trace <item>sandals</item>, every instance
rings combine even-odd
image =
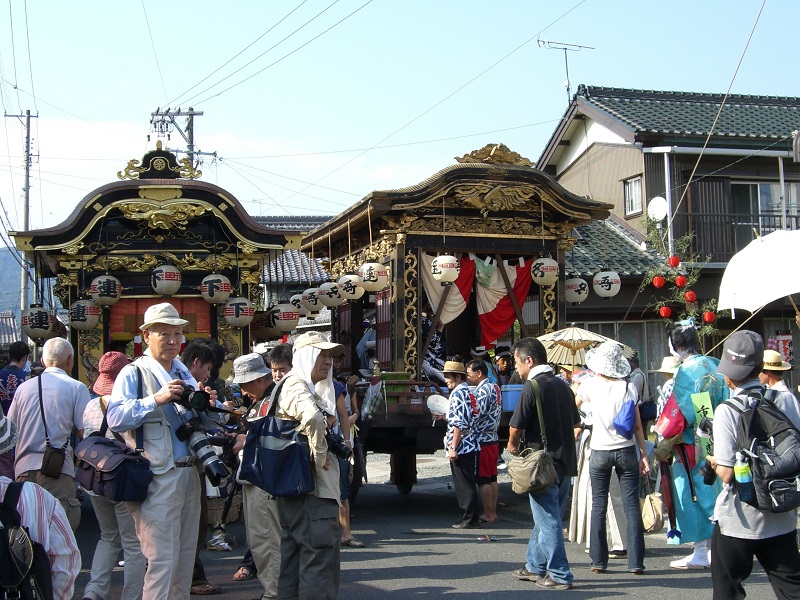
[[[241,581],[246,581],[255,578],[256,574],[252,570],[244,566],[240,566],[233,576],[233,580],[238,582]]]
[[[364,548],[365,544],[359,540],[352,538],[341,541],[341,546],[351,547],[356,548]]]

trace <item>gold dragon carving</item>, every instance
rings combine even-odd
[[[202,215],[208,210],[206,207],[184,203],[171,205],[167,207],[162,207],[156,204],[141,202],[143,203],[127,203],[119,206],[120,210],[126,218],[135,221],[145,222],[149,229],[162,229],[167,230],[175,228],[182,230],[186,229],[189,219]]]
[[[416,378],[417,374],[418,348],[418,338],[417,333],[418,329],[417,296],[417,258],[412,250],[408,250],[404,258],[405,266],[403,286],[404,304],[404,368],[411,378]]]
[[[489,144],[478,150],[475,150],[460,157],[455,157],[455,160],[460,163],[480,163],[503,164],[511,164],[521,166],[533,167],[533,163],[530,160],[511,150],[505,144]]]

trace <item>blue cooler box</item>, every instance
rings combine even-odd
[[[524,384],[508,384],[500,387],[501,391],[502,411],[514,411],[518,403],[521,392],[524,387]]]

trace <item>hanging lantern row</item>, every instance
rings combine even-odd
[[[541,286],[552,286],[558,281],[559,271],[559,265],[554,259],[547,257],[540,257],[533,261],[531,268],[531,276],[534,282]],[[592,289],[601,298],[606,299],[616,296],[621,288],[621,278],[617,272],[605,270],[594,275],[592,279]],[[583,302],[588,296],[588,283],[580,278],[570,278],[565,283],[565,296],[567,301],[575,304]]]

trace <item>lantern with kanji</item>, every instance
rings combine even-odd
[[[219,304],[223,303],[230,297],[232,290],[232,286],[230,281],[226,276],[219,274],[209,274],[200,283],[199,290],[204,300],[211,304]]]
[[[28,309],[22,311],[21,318],[22,331],[30,338],[36,340],[40,340],[47,339],[53,330],[54,324],[53,322],[54,318],[52,314],[43,308],[42,304],[31,304]]]
[[[356,300],[362,297],[365,291],[360,276],[355,274],[346,274],[339,278],[337,282],[340,293],[345,300]]]
[[[593,289],[596,294],[605,300],[615,296],[619,293],[621,286],[621,279],[618,273],[613,271],[601,271],[594,275],[592,282]]]
[[[302,303],[302,294],[295,294],[290,297],[289,302],[291,304],[296,308],[300,316],[305,316],[309,313]]]
[[[385,288],[389,282],[388,268],[380,263],[374,262],[370,262],[362,265],[359,269],[359,276],[361,277],[364,290],[371,292],[376,292]]]
[[[549,286],[553,285],[557,282],[559,273],[559,267],[557,261],[548,257],[540,257],[533,261],[531,268],[531,277],[534,282],[541,286]]]
[[[245,327],[249,325],[253,319],[255,311],[253,304],[247,298],[241,297],[234,297],[227,300],[223,307],[223,316],[228,323],[234,327]]]
[[[122,285],[118,279],[110,275],[106,274],[98,277],[93,280],[90,286],[89,291],[91,298],[99,305],[103,306],[115,304],[121,297],[122,289]]]
[[[344,300],[341,294],[337,283],[331,282],[327,282],[320,285],[318,293],[319,301],[325,306],[330,308],[338,306],[342,304]]]
[[[159,295],[166,296],[174,294],[178,292],[181,286],[182,279],[180,270],[176,267],[170,264],[167,264],[156,267],[153,271],[151,277],[151,285],[154,291]]]
[[[69,309],[69,322],[71,328],[80,331],[85,331],[93,329],[98,325],[100,316],[100,308],[93,300],[79,300],[72,303]]]
[[[301,299],[301,303],[307,312],[307,316],[310,316],[318,314],[321,308],[321,304],[319,301],[319,292],[318,288],[307,288],[302,294]]]
[[[578,304],[584,301],[588,296],[588,284],[583,278],[570,278],[565,281],[565,297],[566,301],[574,304]]]
[[[455,256],[449,255],[441,255],[434,258],[431,265],[431,273],[434,279],[440,282],[442,286],[451,285],[458,277],[460,270],[460,261]]]
[[[270,311],[274,325],[279,332],[284,333],[290,332],[297,327],[300,315],[298,310],[290,303],[281,303],[272,308]]]

